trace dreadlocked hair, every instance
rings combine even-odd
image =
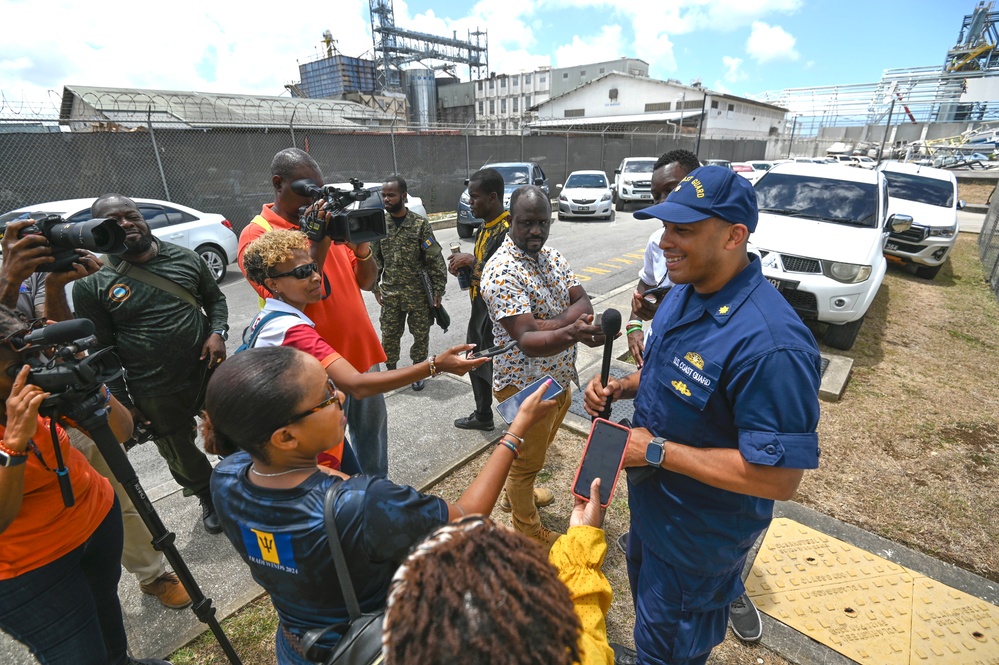
[[[578,642],[581,626],[568,591],[539,544],[482,516],[471,516],[441,527],[416,547],[394,575],[388,599],[382,647],[386,665],[442,665],[456,662],[456,658],[465,665],[570,665],[579,661]]]

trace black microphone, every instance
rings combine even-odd
[[[308,178],[304,179],[300,179],[292,182],[291,187],[292,191],[301,196],[308,196],[314,198],[318,198],[323,195],[323,191],[314,180]]]
[[[620,331],[622,320],[620,312],[615,309],[609,309],[603,312],[600,325],[601,325],[602,333],[605,337],[601,373],[601,383],[605,388],[608,382],[614,340]],[[605,419],[609,418],[611,411],[611,398],[608,397],[604,408],[598,416]]]
[[[95,327],[92,320],[81,318],[51,324],[30,333],[24,337],[24,342],[30,344],[52,345],[57,344],[65,344],[94,335]]]

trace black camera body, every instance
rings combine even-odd
[[[71,269],[72,264],[80,257],[74,250],[83,249],[98,253],[119,254],[125,251],[125,233],[114,219],[93,219],[75,223],[67,222],[59,215],[41,212],[20,214],[16,219],[33,219],[35,223],[21,230],[18,235],[19,239],[27,235],[41,235],[47,239],[53,250],[54,262],[42,265],[37,268],[37,272],[64,272]],[[0,240],[5,233],[7,224],[15,219],[0,220]]]
[[[371,193],[363,188],[363,184],[359,179],[351,178],[352,190],[340,189],[332,185],[320,187],[312,179],[302,179],[294,181],[291,185],[292,190],[299,195],[312,197],[313,201],[325,200],[329,206],[319,213],[301,214],[300,219],[301,230],[313,241],[318,241],[328,237],[335,242],[349,242],[357,244],[379,240],[388,236],[384,212],[381,208],[347,209],[352,203],[367,199]]]
[[[28,382],[51,394],[42,402],[40,413],[47,416],[56,413],[68,415],[75,420],[91,413],[102,405],[105,398],[100,394],[102,385],[121,376],[123,372],[121,363],[110,347],[79,357],[81,352],[94,348],[97,344],[92,321],[85,319],[76,319],[52,324],[9,337],[7,342],[29,368]]]

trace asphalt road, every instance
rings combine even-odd
[[[635,284],[648,236],[662,224],[656,220],[636,221],[630,213],[618,213],[614,222],[587,220],[553,222],[547,245],[556,248],[566,257],[589,295],[596,296],[607,293],[625,284]],[[228,302],[231,337],[227,345],[230,353],[239,345],[242,332],[259,310],[256,294],[248,285],[234,262],[228,268],[228,273],[221,286]],[[431,329],[430,352],[438,352],[465,341],[465,332],[470,306],[467,294],[459,289],[455,278],[450,277],[443,303],[453,322],[447,333],[435,326]],[[178,489],[152,443],[132,448],[128,455],[146,491],[154,501]],[[474,239],[459,239],[455,228],[434,231],[437,239],[447,253],[451,241],[460,240],[465,250],[471,252]],[[379,307],[372,294],[364,292],[365,302],[376,331],[380,331],[378,320]],[[413,339],[408,333],[403,336],[401,366],[409,364],[408,353]]]

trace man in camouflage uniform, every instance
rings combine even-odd
[[[94,201],[90,212],[96,218],[113,218],[125,233],[125,252],[107,257],[110,264],[74,283],[73,296],[77,317],[93,320],[99,347],[114,347],[127,375],[107,383],[114,396],[131,411],[135,424],[144,424],[152,430],[156,447],[186,496],[197,496],[201,503],[204,527],[210,534],[222,533],[222,526],[215,511],[209,488],[212,467],[203,451],[197,446],[195,415],[201,410],[207,373],[224,360],[228,312],[226,300],[203,259],[191,250],[155,238],[133,200],[119,194],[107,194]],[[157,279],[179,292],[186,291],[190,301],[155,285]],[[143,271],[138,278],[132,268]]]
[[[427,220],[407,209],[407,183],[401,176],[392,176],[383,183],[382,196],[386,215],[387,237],[372,244],[372,250],[379,267],[379,282],[375,295],[382,308],[381,317],[382,344],[387,357],[386,364],[389,369],[395,369],[401,353],[400,343],[407,317],[410,331],[414,338],[410,356],[414,364],[425,361],[429,354],[429,337],[432,318],[427,295],[419,273],[424,270],[428,273],[432,287],[434,307],[438,307],[445,290],[447,273],[441,249]],[[425,381],[421,380],[411,385],[417,391],[424,389]]]

